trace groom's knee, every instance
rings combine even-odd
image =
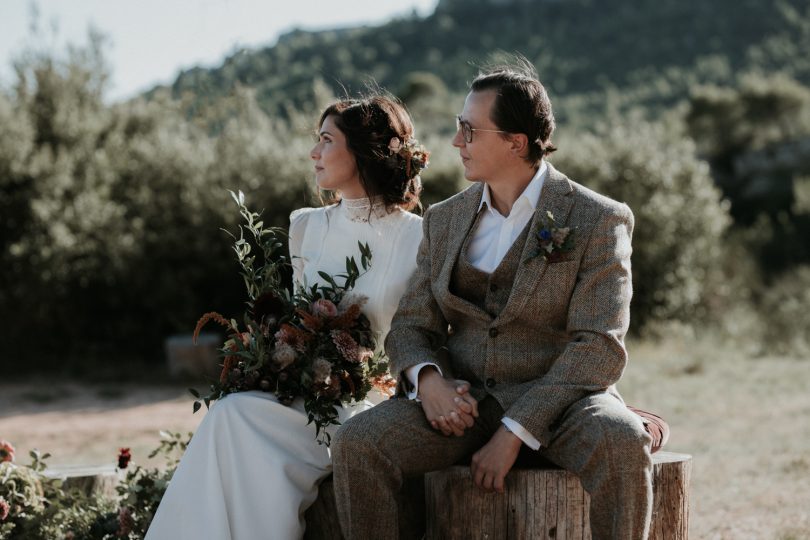
[[[415,427],[425,423],[424,416],[418,403],[404,399],[393,398],[347,420],[335,433],[332,443],[333,462],[338,463],[342,459],[356,460],[357,455],[377,454],[392,459],[402,451],[404,437],[412,433]]]
[[[343,455],[349,455],[356,454],[356,447],[372,443],[368,439],[369,434],[363,423],[357,421],[358,415],[348,420],[342,424],[334,434],[331,444],[332,460],[336,463],[340,461]]]
[[[381,405],[354,416],[342,424],[335,433],[331,445],[332,459],[335,464],[339,463],[344,459],[355,461],[359,455],[365,455],[370,451],[378,450],[380,446],[380,438],[386,431],[386,422],[378,409]]]

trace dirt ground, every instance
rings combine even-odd
[[[630,343],[631,362],[620,388],[628,403],[660,413],[671,423],[672,436],[666,450],[690,454],[694,457],[690,496],[690,530],[692,539],[810,539],[810,358],[754,357],[714,344],[684,338],[664,344]],[[19,463],[28,463],[28,451],[35,447],[53,454],[49,464],[99,465],[113,463],[119,447],[130,447],[137,464],[156,466],[145,458],[158,443],[160,430],[192,432],[204,416],[205,408],[192,415],[192,400],[186,385],[172,384],[150,387],[122,384],[98,386],[40,380],[18,384],[0,383],[0,437],[16,445]]]

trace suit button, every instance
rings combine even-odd
[[[491,292],[495,292],[499,289],[498,288],[497,284],[493,283],[491,284],[490,285],[490,290]]]
[[[497,328],[493,328],[489,329],[489,336],[493,338],[497,337],[499,334],[499,332]]]
[[[496,385],[496,381],[492,378],[488,378],[485,383],[487,388],[492,388]]]

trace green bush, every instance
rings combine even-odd
[[[42,455],[37,451],[31,451],[31,464],[27,466],[17,465],[9,461],[0,463],[0,540],[50,540],[63,539],[82,540],[143,539],[182,455],[189,444],[192,434],[182,435],[178,433],[162,432],[160,445],[149,455],[150,459],[158,455],[165,460],[165,467],[146,469],[139,466],[128,468],[126,476],[116,485],[117,497],[109,498],[97,493],[88,493],[77,488],[67,489],[62,481],[47,476],[45,461],[51,454]],[[129,464],[129,454],[124,462],[119,458],[119,468],[126,469]]]
[[[772,283],[764,289],[758,310],[762,316],[763,348],[770,353],[797,354],[807,357],[810,353],[810,297],[810,265],[800,265],[774,279]]]
[[[157,365],[163,340],[170,333],[189,332],[200,314],[208,310],[237,311],[241,284],[226,235],[219,229],[232,228],[238,217],[226,189],[241,190],[266,205],[266,222],[286,226],[290,211],[311,202],[306,179],[312,176],[309,152],[312,142],[308,133],[271,120],[257,108],[252,92],[240,91],[192,122],[184,117],[185,105],[162,96],[111,106],[105,105],[97,81],[103,79],[98,62],[82,63],[81,56],[61,62],[49,57],[34,57],[22,70],[16,92],[0,96],[0,118],[4,127],[0,139],[0,262],[5,270],[0,277],[0,312],[4,328],[14,337],[5,353],[18,360],[19,370],[57,368],[81,375],[105,369],[111,374],[124,375],[128,359],[146,359]]]
[[[634,294],[631,310],[633,328],[638,331],[651,322],[673,319],[691,323],[707,318],[717,287],[722,281],[721,270],[724,253],[723,236],[729,224],[728,210],[710,176],[707,164],[696,157],[694,145],[689,140],[669,131],[663,126],[640,121],[622,120],[604,127],[594,133],[570,135],[560,139],[561,154],[552,158],[555,166],[575,180],[601,193],[628,204],[635,214],[634,251],[632,258]]]

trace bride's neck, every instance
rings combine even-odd
[[[340,206],[343,207],[350,220],[354,221],[367,222],[374,217],[379,219],[390,213],[382,196],[366,197],[356,199],[352,199],[344,197],[340,201]]]

